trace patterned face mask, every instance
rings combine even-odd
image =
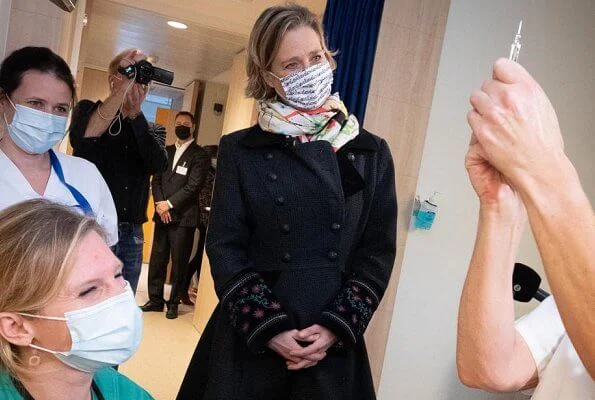
[[[323,105],[330,95],[333,81],[333,72],[328,61],[322,63],[313,65],[301,71],[294,73],[283,78],[280,78],[273,74],[280,82],[285,92],[284,100],[290,105],[298,109],[309,110],[317,109]]]

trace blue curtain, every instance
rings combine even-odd
[[[333,92],[339,92],[341,97],[350,113],[354,114],[362,125],[364,119],[379,32],[384,4],[384,0],[328,0],[323,21],[329,49],[338,51],[336,58],[338,64],[333,85]]]

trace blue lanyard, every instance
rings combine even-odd
[[[78,203],[78,207],[82,209],[85,215],[93,217],[94,215],[92,207],[82,193],[81,193],[74,187],[66,182],[64,176],[62,168],[57,156],[51,148],[49,151],[51,165],[59,179],[62,183],[70,192]]]

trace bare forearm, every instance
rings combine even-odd
[[[117,92],[113,93],[102,103],[99,106],[92,114],[84,134],[84,137],[88,138],[93,137],[100,137],[109,127],[116,116],[122,104],[124,93],[122,90]]]
[[[511,293],[511,278],[515,259],[523,229],[524,219],[500,213],[492,208],[481,208],[477,238],[460,304],[457,352],[457,362],[459,373],[463,382],[471,386],[501,387],[504,382],[511,382],[510,365],[514,356],[516,336],[514,325],[515,319],[513,301]]]
[[[530,222],[556,302],[567,332],[583,363],[591,375],[595,380],[595,215],[587,197],[582,188],[576,172],[570,161],[564,158],[557,165],[556,174],[538,179],[527,179],[527,184],[522,190],[524,200],[526,204]]]

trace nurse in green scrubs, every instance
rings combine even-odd
[[[135,400],[152,399],[150,394],[111,367],[127,361],[137,350],[142,334],[142,313],[137,306],[129,284],[122,278],[122,265],[106,244],[104,231],[94,219],[72,209],[43,199],[36,199],[14,205],[0,212],[0,399],[73,400]]]

